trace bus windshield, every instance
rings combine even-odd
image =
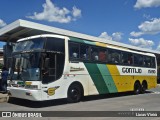
[[[38,49],[43,49],[44,43],[44,39],[40,38],[35,38],[37,39],[33,39],[22,41],[21,41],[16,44],[14,52],[21,51],[26,51]]]
[[[13,59],[11,71],[11,79],[15,79],[28,80],[40,80],[40,68],[39,70],[40,66],[39,68],[40,58],[40,53],[38,52],[34,52],[36,53],[22,53],[14,55],[13,54]]]
[[[49,37],[43,38],[39,37],[39,38],[30,39],[17,42],[15,49],[12,54],[12,64],[10,68],[10,78],[11,80],[36,81],[43,81],[44,83],[48,83],[59,79],[62,75],[64,66],[65,55],[64,39],[55,38],[53,37]],[[47,67],[45,66],[47,62],[45,61],[48,61],[48,65]]]

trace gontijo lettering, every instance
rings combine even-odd
[[[123,67],[122,70],[123,73],[142,73],[142,69],[138,68],[139,69],[133,68],[129,68]]]

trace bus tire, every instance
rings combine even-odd
[[[139,81],[136,81],[134,85],[134,94],[136,95],[140,93],[141,91],[141,86]]]
[[[67,101],[71,103],[75,103],[80,101],[83,95],[83,89],[81,84],[79,83],[80,84],[74,83],[72,84],[71,84],[68,90],[67,95]]]
[[[148,82],[144,81],[142,83],[141,92],[142,94],[145,93],[145,92],[147,89],[148,88],[147,83]]]

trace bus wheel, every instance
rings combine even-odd
[[[82,96],[82,87],[78,84],[72,84],[69,88],[68,90],[67,101],[72,103],[79,102],[81,100]]]
[[[135,82],[134,87],[134,94],[136,94],[136,95],[140,93],[141,91],[141,86],[139,82]]]
[[[147,88],[147,82],[145,81],[143,81],[142,84],[141,92],[142,94],[145,93],[145,92]]]

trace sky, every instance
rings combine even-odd
[[[60,28],[81,33],[103,38],[108,40],[115,41],[135,46],[143,48],[146,48],[160,51],[160,0],[0,0],[0,28],[4,27],[9,24],[17,20],[18,19],[22,19],[38,23]],[[1,47],[5,44],[1,42],[0,46]]]

